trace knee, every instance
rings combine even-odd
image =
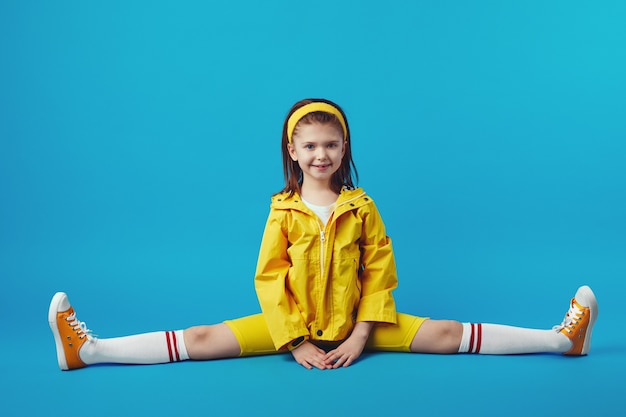
[[[459,348],[462,336],[463,328],[461,323],[457,321],[451,320],[443,320],[439,328],[439,333],[438,337],[441,343],[442,349],[448,353],[457,353]]]
[[[462,336],[463,328],[462,324],[456,321],[448,320],[426,320],[422,325],[413,339],[411,346],[411,351],[413,352],[446,354],[457,353],[459,348]]]
[[[195,326],[187,329],[183,332],[185,343],[188,349],[194,350],[196,347],[205,345],[210,339],[212,331],[211,330],[211,326]]]
[[[241,351],[238,340],[228,326],[223,323],[220,324],[197,326],[186,329],[184,333],[185,344],[190,358],[196,360],[205,360],[238,356]]]
[[[440,331],[440,337],[443,339],[460,339],[463,330],[462,325],[460,322],[452,320],[443,320],[439,329]]]

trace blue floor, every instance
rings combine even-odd
[[[599,346],[594,355],[584,359],[571,359],[542,355],[530,357],[489,357],[406,355],[384,353],[365,357],[358,366],[333,372],[304,371],[282,356],[217,361],[208,363],[186,363],[170,366],[99,367],[79,372],[61,373],[49,366],[51,361],[36,360],[10,369],[14,373],[10,384],[3,383],[3,392],[10,395],[4,415],[66,415],[68,407],[86,407],[92,416],[129,415],[182,415],[186,414],[237,415],[288,415],[296,409],[301,416],[316,416],[320,410],[341,414],[345,413],[402,414],[419,411],[427,415],[454,415],[464,412],[488,416],[544,416],[567,415],[566,402],[575,400],[580,415],[619,416],[621,406],[619,382],[624,368],[614,366],[624,357],[616,349]],[[566,399],[570,390],[579,391],[579,397]],[[16,351],[13,353],[43,355],[38,351]]]
[[[626,289],[626,126],[624,122],[626,10],[623,2],[390,2],[255,2],[240,0],[218,4],[194,1],[167,5],[154,2],[1,2],[0,7],[0,332],[0,416],[218,415],[297,416],[349,415],[622,416],[623,376],[626,372],[626,338],[621,330],[621,302]],[[548,354],[503,357],[462,355],[367,354],[348,369],[306,372],[287,355],[151,366],[98,366],[70,372],[60,372],[46,318],[49,300],[56,291],[67,291],[81,319],[102,338],[219,322],[260,311],[252,285],[257,253],[271,194],[283,188],[279,143],[283,118],[293,101],[308,97],[327,97],[342,105],[349,118],[354,156],[362,185],[378,205],[394,244],[400,283],[395,295],[399,311],[435,318],[546,328],[559,324],[578,285],[589,284],[597,295],[600,311],[589,356],[577,358]]]
[[[287,355],[148,366],[103,365],[64,373],[57,368],[53,339],[46,322],[47,302],[53,288],[67,290],[80,316],[101,338],[212,322],[255,311],[250,280],[234,277],[228,284],[193,276],[194,266],[181,268],[170,289],[160,283],[142,291],[136,284],[124,285],[123,265],[108,267],[106,271],[79,278],[70,269],[89,269],[79,261],[63,272],[58,267],[38,289],[23,284],[9,289],[14,306],[2,314],[4,327],[12,330],[3,334],[3,356],[9,359],[0,364],[3,415],[66,415],[68,406],[87,407],[91,416],[202,413],[217,415],[287,415],[297,408],[300,415],[313,416],[330,410],[337,413],[404,413],[420,411],[428,415],[454,415],[471,409],[474,415],[543,416],[567,415],[567,404],[576,399],[579,414],[612,417],[620,407],[626,348],[625,338],[614,330],[620,316],[620,300],[625,284],[613,281],[617,275],[588,278],[599,300],[600,312],[589,356],[576,358],[551,354],[508,356],[403,354],[399,353],[367,353],[351,367],[332,371],[304,370]],[[576,273],[565,266],[561,275],[554,277],[535,277],[486,292],[484,282],[471,289],[466,285],[449,285],[445,278],[435,282],[423,277],[424,285],[416,284],[406,272],[397,297],[401,310],[434,317],[489,321],[546,328],[560,322],[577,283],[565,277]],[[168,267],[162,257],[132,281],[145,280]],[[227,255],[206,263],[206,267],[227,274],[230,260]],[[471,275],[455,272],[465,280],[483,281],[489,278],[488,268],[476,268]],[[25,272],[32,277],[47,272],[44,264]],[[624,261],[612,263],[613,270],[623,275]],[[506,264],[496,262],[495,269],[506,276]],[[226,291],[227,286],[239,285],[240,294]],[[519,254],[534,264],[543,260]],[[528,266],[525,273],[539,270]],[[109,272],[113,278],[103,285]]]

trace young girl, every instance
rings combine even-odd
[[[59,367],[65,371],[98,363],[152,364],[188,360],[204,360],[290,351],[297,363],[307,368],[329,369],[348,366],[358,359],[364,349],[407,352],[509,354],[544,352],[559,352],[568,355],[585,355],[589,351],[593,326],[598,312],[596,299],[590,288],[585,286],[579,288],[562,323],[550,330],[537,330],[490,324],[478,324],[428,319],[396,312],[392,291],[398,286],[391,242],[373,200],[362,189],[354,187],[350,130],[345,114],[338,105],[323,99],[307,99],[296,103],[289,112],[284,123],[282,137],[283,166],[286,184],[283,190],[274,196],[261,245],[255,278],[255,285],[262,313],[213,325],[193,327],[185,330],[158,332],[108,339],[97,339],[78,318],[65,293],[57,293],[51,301],[48,318],[54,336]]]

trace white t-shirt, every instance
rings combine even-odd
[[[324,225],[326,225],[335,206],[335,203],[328,206],[321,206],[315,205],[303,199],[302,198],[303,203],[317,215],[322,221]]]

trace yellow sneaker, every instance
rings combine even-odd
[[[567,355],[586,355],[589,351],[591,343],[592,330],[596,320],[598,312],[598,307],[596,298],[590,287],[583,286],[578,289],[575,296],[571,301],[569,310],[566,314],[562,323],[554,328],[569,338],[572,343],[572,348],[563,354]]]
[[[85,323],[78,320],[73,308],[70,304],[67,295],[62,292],[57,292],[52,299],[49,308],[48,321],[54,336],[59,367],[63,370],[67,370],[81,368],[86,366],[79,356],[79,351],[85,342],[92,339],[91,330],[87,329]]]

